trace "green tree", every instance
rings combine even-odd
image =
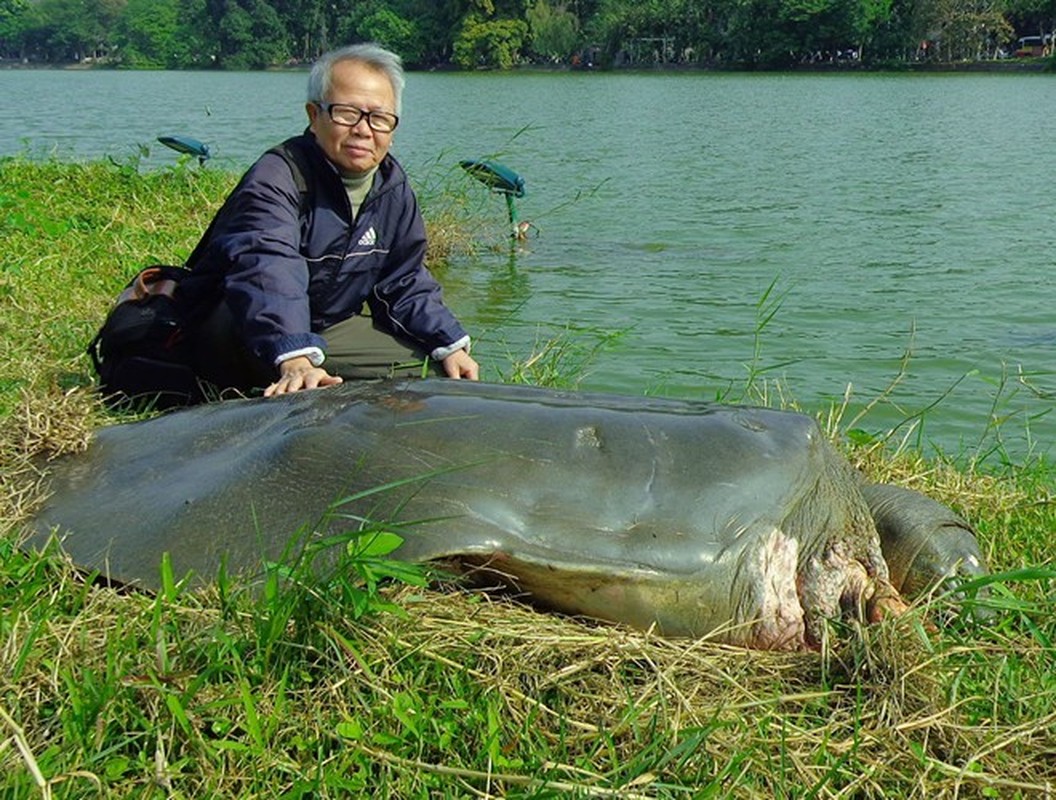
[[[275,9],[264,0],[227,0],[213,5],[213,13],[220,12],[217,28],[218,62],[221,67],[229,69],[259,69],[282,64],[290,57],[286,31]]]
[[[497,67],[501,69],[509,69],[518,61],[528,33],[527,23],[519,19],[483,19],[476,14],[470,14],[465,19],[453,47],[454,62],[465,68],[481,66]]]
[[[577,17],[563,5],[551,7],[547,0],[538,0],[529,7],[526,13],[531,39],[532,52],[549,60],[561,60],[569,56],[576,48],[579,38]]]
[[[420,64],[440,64],[451,60],[453,43],[461,27],[463,18],[469,11],[468,3],[464,0],[401,0],[400,5],[401,12],[406,18],[416,20],[421,38],[421,49]]]
[[[790,64],[812,58],[819,53],[837,54],[860,42],[861,34],[858,22],[863,8],[861,0],[785,0],[779,12],[777,26],[780,30],[781,52],[772,54],[770,63],[779,65]]]
[[[57,62],[102,58],[108,56],[112,43],[111,37],[124,0],[43,0],[38,4],[30,6],[24,41],[25,46],[35,54],[48,61]]]
[[[919,39],[934,42],[935,59],[947,62],[979,59],[991,56],[997,47],[1007,43],[1014,38],[1015,32],[1003,15],[1004,5],[1003,0],[919,0],[914,28]]]
[[[381,8],[364,19],[360,30],[364,38],[378,43],[399,53],[403,59],[409,63],[416,64],[421,62],[426,50],[416,23],[387,8]]]
[[[859,57],[864,61],[871,59],[873,47],[879,37],[879,32],[891,23],[894,18],[894,0],[859,0],[853,19],[853,26],[854,40],[858,46]]]
[[[868,30],[862,33],[863,57],[870,63],[893,63],[907,60],[912,57],[919,43],[914,30],[914,10],[917,0],[890,0],[890,4],[882,18],[878,18],[875,24]]]
[[[351,13],[342,19],[337,30],[339,41],[343,44],[360,41],[372,41],[387,47],[400,55],[407,64],[421,64],[427,55],[429,48],[418,23],[397,9],[395,4],[379,0],[363,3],[358,3]]]
[[[695,61],[711,48],[713,41],[711,9],[694,0],[602,0],[589,28],[590,37],[602,46],[606,59],[613,63],[655,64],[689,60]]]
[[[331,46],[332,16],[329,12],[334,4],[321,0],[278,0],[273,4],[289,39],[291,56],[303,62],[312,60]]]
[[[29,5],[28,0],[0,0],[0,57],[20,57],[22,53],[22,45],[24,38],[24,32],[28,19]]]
[[[200,10],[187,0],[129,0],[118,21],[114,39],[117,46],[115,55],[121,65],[133,68],[158,68],[175,69],[208,66],[207,49],[197,32],[200,19]]]
[[[1056,0],[1008,0],[1006,16],[1014,28],[1017,36],[1043,35],[1056,32]]]
[[[560,59],[583,45],[600,46],[609,63],[702,62],[766,68],[792,66],[816,54],[856,48],[864,60],[881,63],[915,57],[920,41],[929,40],[944,60],[987,58],[1022,35],[1048,34],[1056,28],[1056,0],[155,0],[0,0],[0,56],[24,56],[51,62],[113,58],[125,66],[164,67],[215,65],[250,70],[284,63],[292,57],[306,61],[335,46],[370,38],[398,51],[411,67],[453,62],[465,66],[511,67],[525,54]]]

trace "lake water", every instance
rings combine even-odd
[[[743,385],[753,358],[806,410],[820,410],[852,386],[851,416],[890,386],[910,350],[906,375],[860,424],[877,433],[926,408],[925,436],[951,454],[975,448],[996,414],[1003,445],[1018,458],[1030,450],[1047,451],[1056,434],[1056,418],[1049,414],[1056,389],[1056,295],[1051,282],[1056,163],[1056,76],[988,74],[909,75],[587,74],[411,74],[394,152],[423,186],[464,158],[495,157],[526,177],[528,192],[517,208],[540,232],[512,260],[502,249],[458,261],[442,273],[449,301],[479,340],[477,352],[488,371],[568,328],[588,331],[576,341],[591,344],[593,330],[625,333],[594,362],[583,388],[706,398]],[[127,158],[162,134],[188,134],[210,144],[217,165],[242,169],[265,148],[303,127],[304,73],[134,73],[14,70],[0,72],[0,153]],[[761,303],[770,286],[782,302],[755,343]],[[498,222],[506,218],[503,200],[463,177]],[[174,164],[176,154],[154,145],[145,166]]]

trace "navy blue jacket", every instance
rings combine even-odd
[[[425,228],[414,193],[400,164],[388,154],[379,166],[372,188],[353,225],[350,201],[340,176],[309,132],[284,143],[300,153],[299,163],[311,167],[304,206],[290,166],[282,155],[268,151],[246,172],[187,261],[192,272],[181,284],[180,292],[191,314],[204,313],[223,296],[242,325],[241,336],[251,351],[269,366],[281,355],[311,347],[327,349],[321,331],[354,315],[367,303],[377,324],[429,352],[452,345],[467,334],[443,302],[440,286],[423,265],[426,244]]]

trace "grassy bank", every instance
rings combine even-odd
[[[740,651],[705,641],[666,641],[641,633],[535,613],[511,602],[406,580],[373,591],[369,583],[312,582],[260,599],[231,584],[191,593],[172,579],[158,596],[123,594],[86,583],[57,556],[25,554],[16,548],[20,524],[37,499],[38,458],[80,448],[94,427],[114,422],[95,398],[84,348],[115,294],[140,265],[181,262],[236,176],[188,168],[147,175],[109,164],[0,162],[0,353],[5,367],[0,386],[0,471],[4,500],[0,547],[0,797],[435,797],[1044,797],[1056,792],[1056,615],[1050,537],[1056,525],[1052,473],[1042,464],[993,476],[862,445],[849,453],[872,476],[913,486],[951,504],[976,525],[992,570],[1008,574],[991,587],[1001,613],[984,624],[964,620],[936,631],[928,624],[946,608],[942,600],[870,629],[844,629],[822,653],[778,654]]]

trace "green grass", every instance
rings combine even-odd
[[[1053,667],[1056,624],[1051,533],[1056,527],[1052,472],[1043,461],[989,475],[979,462],[955,467],[872,438],[847,439],[839,409],[821,410],[828,428],[869,475],[920,488],[954,506],[975,524],[996,577],[989,588],[1002,611],[984,624],[965,616],[938,631],[929,624],[948,607],[942,598],[899,619],[867,628],[844,626],[821,653],[778,654],[740,651],[707,641],[666,641],[648,634],[541,614],[505,600],[425,582],[421,573],[386,561],[395,532],[381,525],[339,542],[343,561],[330,566],[307,557],[272,567],[262,592],[222,577],[208,590],[190,590],[164,566],[158,595],[121,593],[85,580],[56,554],[25,553],[16,547],[21,524],[37,500],[40,457],[82,448],[93,428],[115,421],[93,394],[85,346],[117,291],[143,264],[181,261],[237,176],[187,166],[139,176],[132,165],[37,163],[0,160],[0,354],[6,367],[0,385],[0,474],[5,502],[0,550],[0,796],[7,798],[408,797],[1042,797],[1056,789],[1056,671]],[[570,385],[601,342],[571,329],[498,369],[503,379]],[[783,397],[767,387],[759,341],[781,300],[773,287],[762,300],[744,397]]]

